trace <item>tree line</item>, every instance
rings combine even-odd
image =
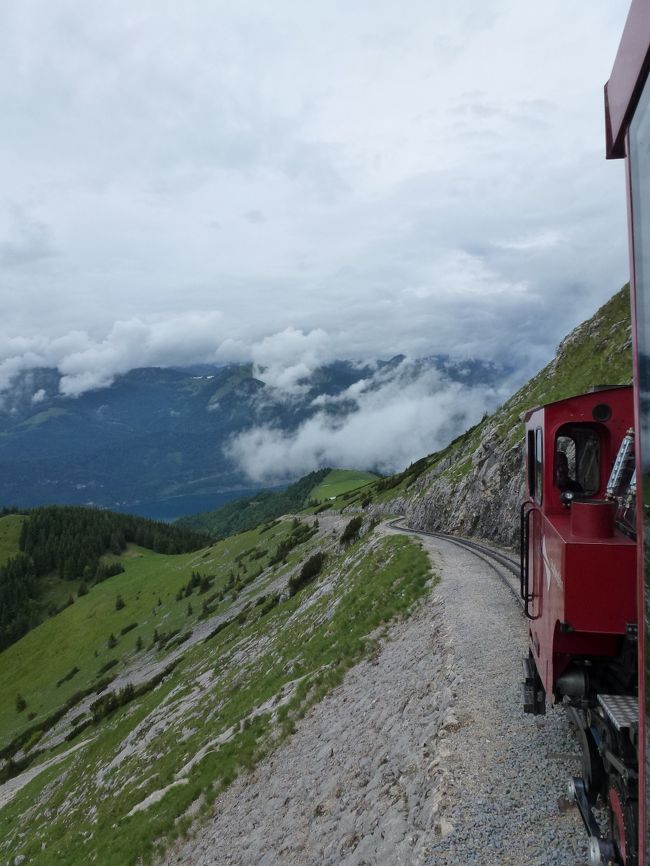
[[[124,515],[98,509],[67,506],[50,506],[26,511],[19,539],[20,553],[0,567],[0,650],[9,646],[42,620],[42,607],[39,603],[39,577],[54,573],[62,580],[78,580],[85,588],[123,569],[101,563],[101,557],[108,553],[119,555],[130,542],[166,555],[197,550],[210,542],[209,536],[194,532],[184,527],[166,524],[131,515]]]

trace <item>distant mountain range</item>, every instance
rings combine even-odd
[[[87,392],[75,398],[59,394],[60,373],[55,369],[39,368],[18,374],[9,390],[0,395],[0,505],[27,507],[46,504],[93,504],[164,520],[213,508],[258,490],[223,450],[232,437],[254,426],[269,425],[288,433],[324,407],[313,402],[322,395],[339,396],[358,381],[381,377],[382,382],[405,363],[402,355],[370,366],[340,360],[320,367],[300,383],[300,391],[289,394],[268,386],[253,374],[252,365],[202,366],[187,368],[146,368],[133,370],[115,380],[112,386]],[[510,371],[479,360],[455,362],[440,354],[411,364],[414,377],[433,367],[447,380],[473,385],[495,385]],[[357,410],[353,398],[329,404],[324,411],[345,415]]]

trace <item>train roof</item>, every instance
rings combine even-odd
[[[545,409],[556,406],[569,401],[581,399],[612,391],[631,390],[633,385],[610,385],[605,386],[595,386],[587,392],[574,395],[534,407],[526,411],[523,416],[524,422],[528,421],[533,414],[541,409]]]
[[[606,158],[620,158],[626,156],[625,147],[626,134],[650,70],[650,5],[647,0],[633,0],[627,19],[610,78],[605,87],[606,145]]]

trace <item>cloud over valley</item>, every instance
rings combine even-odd
[[[252,481],[263,483],[280,482],[323,466],[372,469],[384,473],[400,470],[421,457],[443,447],[456,435],[480,419],[484,412],[494,409],[507,393],[508,384],[480,386],[455,381],[438,368],[415,364],[404,359],[398,365],[379,370],[333,397],[319,396],[311,403],[316,412],[292,431],[274,426],[257,426],[238,435],[230,442],[227,451]]]

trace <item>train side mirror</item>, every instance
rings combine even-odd
[[[561,492],[560,497],[561,503],[567,507],[570,506],[575,497],[575,495],[573,491],[566,490]]]

